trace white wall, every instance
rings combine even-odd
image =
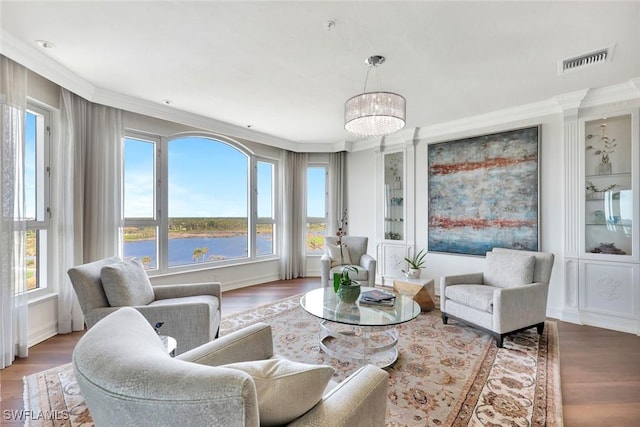
[[[548,310],[549,315],[560,312],[564,303],[563,264],[562,260],[563,236],[562,222],[563,214],[563,118],[561,113],[532,119],[512,121],[469,129],[461,133],[456,126],[446,129],[440,129],[437,136],[432,137],[420,135],[416,145],[415,219],[416,229],[416,245],[418,249],[427,247],[428,216],[427,160],[428,144],[541,124],[540,165],[540,232],[541,250],[554,253],[556,257],[550,287]],[[375,146],[365,150],[351,153],[347,156],[348,186],[349,234],[370,236],[369,253],[376,257],[375,248],[375,214],[375,192],[383,190],[375,187]],[[443,275],[482,271],[485,257],[428,253],[427,260],[426,275],[438,279]]]

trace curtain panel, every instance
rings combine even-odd
[[[346,165],[346,151],[329,154],[329,193],[331,196],[329,202],[329,211],[327,229],[327,235],[335,235],[339,227],[339,222],[343,216],[346,206],[345,194],[346,182],[345,163]]]
[[[27,73],[25,68],[0,54],[0,107],[1,111],[0,128],[1,141],[0,162],[1,216],[0,221],[0,370],[12,364],[16,357],[24,357],[28,355],[27,331],[28,301],[26,291],[25,239],[26,239],[24,175],[24,136],[26,116],[26,95]]]
[[[124,130],[121,110],[93,103],[62,88],[61,93],[61,127],[60,138],[53,154],[59,173],[53,177],[52,199],[55,204],[52,219],[55,228],[54,239],[56,249],[53,264],[56,268],[54,276],[59,285],[58,320],[58,333],[66,333],[83,328],[83,319],[80,307],[66,271],[73,266],[107,257],[120,255],[121,241],[121,228],[123,224],[122,199],[122,170]]]
[[[280,262],[280,278],[286,280],[305,276],[306,271],[306,172],[308,155],[304,153],[299,153],[283,151],[281,183],[283,181],[283,190],[282,221],[283,227]]]

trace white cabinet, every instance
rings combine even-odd
[[[639,173],[640,153],[638,137],[638,110],[620,112],[583,117],[578,120],[578,171],[580,178],[579,221],[573,222],[568,218],[568,226],[577,225],[577,276],[567,276],[568,301],[575,301],[574,308],[581,323],[633,333],[640,333],[640,252],[638,231],[640,203],[638,195],[640,187]],[[576,247],[570,240],[567,247]]]
[[[391,279],[403,276],[402,270],[407,268],[404,258],[412,254],[415,238],[414,215],[415,198],[414,189],[415,182],[414,145],[412,140],[408,142],[397,143],[390,147],[384,147],[376,153],[377,157],[376,174],[376,186],[377,190],[376,201],[376,250],[377,266],[376,283],[391,286]]]

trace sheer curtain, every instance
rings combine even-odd
[[[24,153],[24,126],[26,118],[26,88],[27,74],[25,68],[0,55],[0,106],[1,110],[0,131],[1,138],[0,163],[1,212],[0,225],[0,370],[12,364],[16,357],[26,357],[28,353],[27,330],[28,302],[26,292],[25,261],[24,256],[25,244]]]
[[[346,206],[345,198],[346,176],[345,172],[346,152],[342,151],[343,152],[331,153],[329,157],[329,193],[331,197],[329,201],[329,208],[327,230],[328,235],[334,235],[337,231],[338,227],[338,223],[342,217]]]
[[[53,265],[57,268],[53,275],[59,284],[58,319],[58,333],[64,333],[82,329],[84,320],[66,271],[72,266],[120,254],[120,231],[123,223],[122,202],[122,143],[124,132],[121,110],[92,103],[62,88],[61,99],[61,135],[54,153],[60,173],[54,176],[52,195],[56,209],[52,220],[56,227],[55,242],[57,248]]]
[[[280,264],[280,279],[291,279],[305,276],[306,272],[306,182],[307,154],[284,151],[282,164],[283,200],[282,221],[283,229]]]

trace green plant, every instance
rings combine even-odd
[[[336,293],[341,286],[348,286],[352,284],[352,280],[349,276],[349,271],[357,273],[358,271],[357,267],[353,266],[343,266],[340,273],[336,275],[338,277],[334,277],[334,290]]]
[[[425,258],[427,254],[427,252],[423,249],[421,250],[411,257],[405,257],[404,260],[409,264],[410,268],[415,269],[421,269],[425,264]]]

